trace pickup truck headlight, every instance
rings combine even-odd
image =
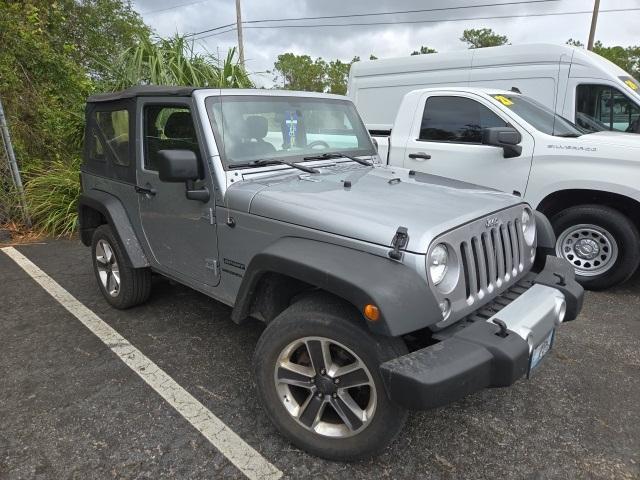
[[[428,271],[431,279],[434,285],[440,284],[444,279],[448,269],[449,253],[445,244],[437,244],[432,250],[428,257],[427,262]]]
[[[523,235],[525,241],[528,246],[533,246],[536,236],[536,231],[535,220],[533,215],[530,209],[525,208],[522,213],[521,219],[521,223]]]

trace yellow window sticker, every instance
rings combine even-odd
[[[514,102],[510,99],[502,95],[496,95],[493,97],[505,106],[510,106],[514,104]]]
[[[633,90],[636,91],[637,91],[639,87],[638,86],[636,83],[629,79],[626,79],[624,83]]]

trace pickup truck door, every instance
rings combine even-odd
[[[208,202],[186,199],[186,187],[184,183],[172,183],[160,181],[157,170],[157,159],[159,150],[176,149],[194,151],[202,163],[205,150],[202,140],[192,114],[191,103],[188,99],[149,98],[138,100],[137,112],[139,139],[138,145],[137,184],[139,216],[143,232],[157,270],[175,277],[187,284],[199,287],[205,285],[214,286],[219,283],[217,238],[215,218],[215,204],[212,178],[205,164],[201,165],[204,178],[195,182],[194,190],[206,186],[211,194]]]
[[[486,186],[511,193],[516,192],[524,196],[531,166],[534,143],[533,137],[525,130],[516,125],[493,105],[478,95],[463,93],[440,93],[430,92],[421,96],[404,150],[403,166],[414,170],[460,180],[479,185]],[[519,157],[504,158],[502,148],[481,144],[482,129],[490,127],[503,127],[509,125],[517,128],[522,135],[522,153]]]

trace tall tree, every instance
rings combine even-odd
[[[604,46],[601,41],[596,41],[594,45],[593,52],[607,59],[621,68],[636,78],[640,78],[640,45],[624,47],[620,46]],[[565,43],[571,46],[584,48],[584,44],[578,40],[570,39]]]
[[[411,56],[426,54],[437,53],[437,50],[427,46],[421,46],[419,50],[413,51],[411,54]]]
[[[326,73],[326,91],[330,93],[343,95],[346,94],[350,65],[354,62],[348,63],[337,60],[328,62]]]
[[[503,45],[508,43],[508,37],[498,34],[489,28],[482,28],[480,29],[465,29],[460,39],[461,41],[467,43],[470,49],[480,48]]]
[[[291,53],[285,53],[278,56],[277,60],[274,64],[274,83],[282,85],[285,89],[296,90],[323,92],[325,85],[325,73],[327,66],[326,62],[321,58],[313,59],[307,55],[298,55]]]

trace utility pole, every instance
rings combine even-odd
[[[595,0],[592,18],[591,23],[590,32],[588,42],[587,49],[591,51],[593,50],[595,33],[597,21],[599,10],[600,0]]]
[[[245,60],[244,57],[243,34],[242,27],[241,9],[240,0],[236,0],[236,12],[237,30],[239,54],[239,63],[244,67]]]
[[[4,148],[8,162],[9,169],[12,177],[13,182],[18,194],[24,220],[27,227],[31,227],[31,221],[27,209],[25,195],[20,173],[13,148],[6,118],[1,99],[0,102],[0,136],[3,141]]]

